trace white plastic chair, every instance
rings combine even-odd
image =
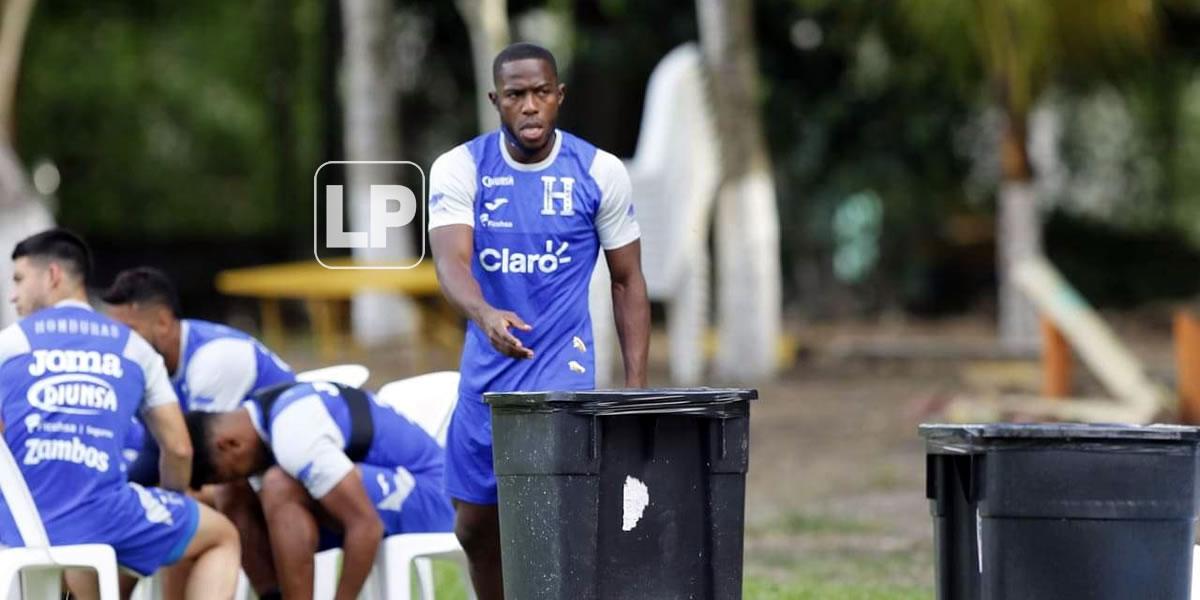
[[[454,533],[395,534],[384,539],[378,551],[374,565],[361,597],[395,600],[409,600],[411,596],[412,572],[416,571],[422,600],[434,599],[434,581],[431,559],[453,559],[461,566],[469,597],[474,599],[469,580],[466,557]],[[377,399],[407,417],[436,439],[444,447],[450,420],[458,398],[457,390],[460,377],[457,372],[445,371],[432,373],[392,382],[383,386],[376,395]],[[341,550],[330,550],[316,554],[314,569],[314,596],[316,600],[331,598],[336,588],[337,563]]]
[[[360,387],[368,380],[370,372],[367,367],[357,364],[342,364],[301,372],[296,374],[297,381],[306,382],[314,382],[323,381],[342,384],[352,387]]]
[[[1200,600],[1200,546],[1193,547],[1192,562],[1192,572],[1190,596],[1191,600]]]
[[[445,446],[449,423],[458,399],[459,372],[441,371],[391,382],[380,388],[377,397],[381,402],[390,406],[421,427],[438,441],[439,445]]]
[[[25,546],[0,549],[0,591],[10,598],[16,581],[20,580],[22,598],[31,599],[58,599],[61,595],[60,570],[69,567],[92,568],[98,573],[100,596],[102,600],[116,600],[120,599],[116,556],[112,547],[104,544],[90,544],[51,546],[35,503],[16,462],[6,443],[0,440],[0,493],[14,520]]]
[[[695,43],[686,43],[669,52],[654,69],[648,82],[641,127],[633,159],[626,160],[641,232],[642,264],[649,298],[666,304],[671,378],[676,384],[693,385],[702,379],[705,363],[703,338],[708,327],[710,265],[708,239],[719,178],[718,149],[714,113],[705,80],[701,54]],[[596,332],[597,362],[617,353],[602,346],[600,331],[611,329],[612,309],[602,310],[611,293],[607,286],[593,284],[591,291],[593,328]],[[597,364],[597,376],[603,367]]]

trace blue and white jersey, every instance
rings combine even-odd
[[[0,331],[0,416],[4,424],[4,438],[19,464],[47,529],[54,533],[60,520],[78,519],[77,507],[127,490],[121,451],[133,415],[144,409],[178,401],[161,358],[145,340],[125,326],[94,311],[85,303],[67,300],[51,308],[43,309]],[[0,535],[8,539],[11,533],[0,525]]]
[[[264,417],[255,401],[250,399],[243,404],[260,436],[270,448],[277,464],[303,485],[314,499],[324,498],[355,466],[346,453],[352,430],[350,410],[336,386],[326,383],[300,383],[281,393],[271,406],[271,414]],[[363,463],[387,469],[402,478],[387,484],[393,494],[408,495],[417,479],[441,481],[444,464],[443,450],[426,431],[391,408],[379,402],[367,391],[373,424],[373,439]],[[393,501],[398,507],[405,497],[396,497]]]
[[[185,411],[223,412],[236,409],[251,393],[281,383],[295,381],[295,375],[290,366],[256,339],[242,331],[223,325],[195,319],[183,319],[181,324],[179,364],[172,376],[172,382]]]
[[[460,223],[474,227],[472,271],[489,305],[514,312],[534,328],[528,332],[513,330],[513,334],[536,353],[533,359],[512,359],[497,352],[477,325],[469,323],[461,361],[460,396],[480,403],[484,392],[545,389],[575,390],[595,387],[591,321],[588,309],[588,291],[592,272],[601,249],[615,249],[636,241],[641,236],[633,210],[629,177],[620,159],[570,134],[557,129],[551,153],[537,164],[520,164],[509,155],[499,129],[478,137],[443,154],[432,166],[430,177],[429,229]]]

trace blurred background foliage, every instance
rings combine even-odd
[[[133,262],[170,263],[188,278],[193,307],[211,294],[212,275],[221,268],[303,257],[311,246],[311,176],[319,163],[343,157],[338,71],[341,37],[338,5],[332,0],[179,3],[162,0],[95,0],[86,4],[39,2],[27,38],[17,103],[16,149],[30,168],[52,163],[62,177],[53,195],[61,223],[87,233],[100,251],[100,280]],[[755,7],[763,115],[779,193],[785,299],[792,314],[810,318],[901,310],[930,316],[991,307],[995,279],[993,213],[1002,175],[997,150],[1004,120],[995,100],[995,62],[977,16],[960,0],[760,0]],[[1027,70],[1028,149],[1043,210],[1047,251],[1094,304],[1122,306],[1194,295],[1200,281],[1200,11],[1188,3],[1127,0],[1109,3],[1137,19],[1121,20],[1077,0],[1020,2],[1011,18],[1022,19],[1021,63]],[[569,92],[560,125],[623,157],[634,152],[647,77],[666,51],[697,36],[694,3],[621,0],[509,0],[515,39],[535,39],[557,51]],[[438,154],[475,134],[474,85],[467,34],[452,2],[396,1],[395,26],[403,158],[428,166]]]

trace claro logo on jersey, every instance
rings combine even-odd
[[[24,465],[35,465],[49,461],[58,461],[79,464],[103,473],[109,470],[109,455],[105,452],[82,442],[78,436],[69,440],[57,439],[29,439],[25,441],[26,451],[23,461]]]
[[[483,269],[488,272],[530,274],[538,272],[546,274],[557,272],[560,266],[571,262],[571,257],[565,254],[569,247],[569,243],[564,241],[556,249],[553,241],[547,240],[545,244],[545,253],[526,253],[514,251],[507,248],[484,248],[479,253],[479,260]]]
[[[31,385],[27,393],[27,400],[33,406],[44,411],[83,415],[94,415],[106,411],[114,412],[118,410],[117,395],[111,385],[101,378],[81,373],[68,373],[48,377],[40,380]]]
[[[48,373],[89,373],[119,378],[123,376],[123,369],[120,357],[107,352],[70,350],[33,350],[34,363],[29,366],[28,371],[30,375],[38,377]]]

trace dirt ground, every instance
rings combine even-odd
[[[771,593],[747,593],[748,598],[930,598],[933,584],[932,531],[925,491],[924,449],[916,430],[919,423],[939,421],[938,400],[954,394],[998,391],[1036,391],[1041,377],[1036,360],[989,357],[995,351],[993,330],[984,318],[928,323],[883,320],[869,323],[790,327],[800,347],[799,359],[775,381],[759,384],[760,399],[751,408],[751,458],[746,501],[746,572],[749,589],[774,589]],[[1161,314],[1115,319],[1117,330],[1162,380],[1172,377],[1169,331]],[[356,352],[346,356],[372,367],[372,386],[413,373],[457,366],[452,352],[402,349],[388,352]],[[652,342],[651,384],[668,384],[660,332]],[[1103,392],[1081,366],[1077,378],[1082,392]],[[313,363],[310,356],[295,361],[301,368]]]

